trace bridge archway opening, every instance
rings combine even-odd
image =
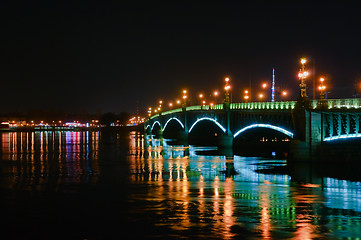
[[[271,125],[265,124],[255,124],[243,128],[238,131],[234,134],[234,146],[236,150],[235,152],[239,151],[240,155],[258,156],[273,157],[286,157],[290,141],[293,137],[293,133],[283,128]]]
[[[153,123],[151,129],[151,134],[157,136],[159,136],[159,134],[162,129],[160,123],[157,121]]]
[[[190,145],[191,144],[197,145],[216,146],[217,144],[217,137],[224,134],[225,130],[224,127],[215,120],[210,118],[201,118],[203,119],[199,119],[194,123],[193,123],[189,130],[188,137]]]
[[[153,134],[152,133],[152,130],[151,125],[147,125],[145,129],[145,133],[149,135]]]
[[[184,131],[184,126],[182,122],[179,119],[175,118],[170,118],[165,124],[163,130],[163,136],[164,138],[175,139],[178,137],[180,132]]]

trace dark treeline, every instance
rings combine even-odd
[[[34,109],[26,112],[12,112],[0,113],[0,121],[24,121],[29,122],[33,121],[36,123],[43,121],[50,124],[54,122],[58,122],[60,121],[65,122],[69,122],[78,121],[82,123],[90,122],[93,120],[98,120],[100,124],[106,125],[110,125],[111,123],[126,124],[130,118],[130,114],[127,112],[114,113],[110,112],[102,114],[100,111],[94,114],[90,114],[86,112],[76,113],[68,113],[56,110],[38,110]]]

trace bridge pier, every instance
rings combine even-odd
[[[164,130],[160,129],[156,132],[156,137],[161,138],[163,138],[163,131]]]
[[[233,144],[233,136],[229,135],[220,135],[219,137],[218,135],[217,142],[219,147],[222,148],[232,148]]]
[[[322,125],[323,124],[322,113],[318,112],[312,112],[308,110],[304,109],[298,109],[295,115],[296,117],[295,121],[296,127],[301,127],[301,130],[297,134],[297,139],[293,140],[290,144],[288,159],[294,162],[308,162],[313,161],[319,157],[319,152],[322,141],[323,128]]]
[[[187,144],[188,142],[188,132],[184,131],[182,131],[178,133],[177,140],[182,143]]]

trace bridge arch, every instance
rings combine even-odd
[[[165,130],[169,122],[173,120],[177,121],[182,128],[184,129],[184,125],[178,118],[174,117],[173,117],[169,119],[168,119],[163,128],[163,130]]]
[[[162,130],[162,127],[159,121],[155,121],[152,125],[148,124],[145,129],[146,132],[149,132],[147,131],[152,132],[155,125],[155,123],[156,125],[157,123]],[[150,131],[147,129],[150,128]]]
[[[189,133],[191,132],[195,125],[196,126],[199,122],[204,121],[211,121],[215,123],[223,132],[226,132],[226,130],[217,120],[207,117],[202,117],[204,118],[196,119],[198,120],[194,122],[190,128],[188,132]]]
[[[236,138],[237,136],[250,129],[257,128],[266,128],[275,130],[284,134],[292,138],[293,138],[294,134],[291,132],[283,128],[276,126],[268,124],[253,124],[248,126],[247,126],[241,129],[235,133],[233,137]]]

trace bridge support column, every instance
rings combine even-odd
[[[232,148],[233,144],[233,135],[230,129],[230,103],[228,98],[227,100],[227,95],[224,104],[224,108],[226,116],[226,131],[224,135],[220,135],[217,140],[218,142],[218,146],[221,148]]]
[[[322,137],[323,121],[322,113],[309,111],[306,106],[300,106],[296,111],[294,118],[295,129],[297,129],[296,135],[296,139],[291,142],[290,147],[289,153],[288,160],[292,162],[306,162],[311,161],[319,157],[319,149],[322,141]]]
[[[162,138],[163,136],[163,131],[164,130],[160,129],[156,132],[156,136],[159,138]]]
[[[232,148],[233,144],[233,136],[227,135],[220,135],[222,136],[218,136],[217,142],[218,140],[218,146],[222,148]]]
[[[188,132],[184,131],[182,131],[178,133],[178,137],[177,139],[182,142],[188,142]]]

